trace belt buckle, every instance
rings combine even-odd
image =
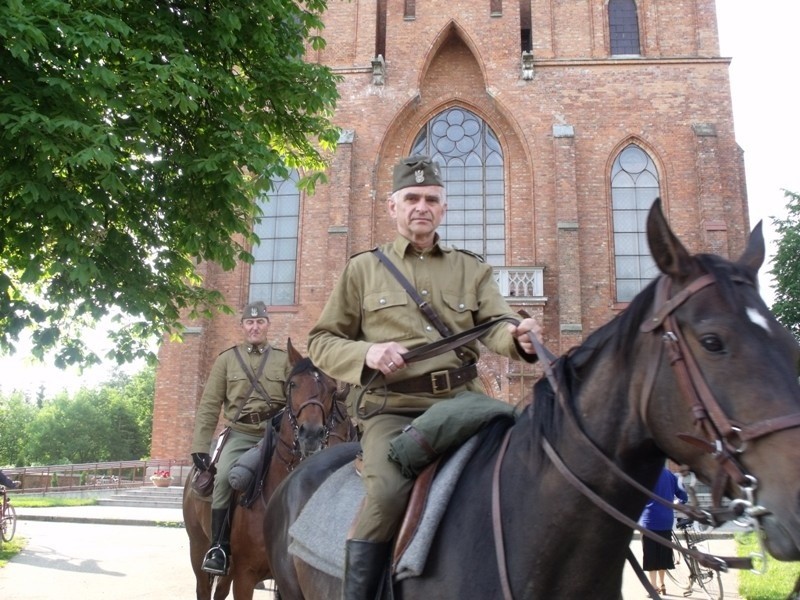
[[[439,395],[447,393],[451,391],[450,378],[450,374],[448,370],[443,370],[430,373],[431,383],[431,387],[433,395]]]

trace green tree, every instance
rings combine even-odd
[[[113,388],[106,386],[96,389],[80,389],[72,399],[65,392],[50,401],[39,411],[27,430],[27,439],[25,443],[25,454],[30,464],[81,463],[99,461],[139,459],[147,454],[149,449],[138,425],[136,412],[123,394],[113,393]]]
[[[770,273],[775,279],[775,299],[771,308],[773,312],[781,323],[800,338],[800,194],[784,190],[784,194],[788,200],[786,205],[787,215],[784,219],[772,218],[774,224],[779,237],[776,244],[777,248]]]
[[[27,434],[28,424],[33,421],[37,410],[24,396],[21,392],[16,391],[7,396],[0,395],[0,465],[7,465],[24,466],[26,462],[23,450]]]
[[[141,458],[148,455],[151,443],[154,400],[155,394],[155,367],[149,366],[131,376],[125,376],[109,386],[109,393],[114,401],[126,406],[134,418],[137,426],[138,446],[143,449],[137,457]]]
[[[0,349],[11,351],[24,328],[32,330],[34,353],[41,359],[50,348],[57,348],[56,364],[91,363],[101,360],[80,340],[79,329],[109,314],[127,316],[109,333],[115,343],[109,355],[120,363],[141,355],[153,359],[148,341],[167,332],[180,335],[179,317],[227,309],[219,292],[203,288],[198,263],[211,260],[229,271],[240,261],[251,261],[252,223],[258,216],[253,198],[275,176],[286,176],[291,167],[307,174],[302,184],[310,191],[323,175],[326,152],[334,147],[339,133],[330,121],[337,97],[337,77],[326,67],[303,60],[307,51],[323,48],[321,15],[327,0],[203,1],[79,0],[6,0],[0,6]]]

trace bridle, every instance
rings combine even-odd
[[[755,498],[759,480],[741,464],[739,458],[746,450],[749,442],[779,431],[800,426],[800,412],[747,424],[735,422],[728,418],[704,378],[696,359],[686,341],[674,313],[676,309],[697,292],[716,282],[714,276],[706,273],[669,298],[670,279],[663,275],[656,284],[656,312],[639,328],[642,333],[660,333],[663,344],[683,398],[687,401],[696,424],[697,435],[685,433],[678,434],[679,438],[712,455],[719,465],[712,488],[712,510],[709,514],[710,523],[716,526],[737,516],[737,511],[751,518],[757,527],[759,517],[769,512],[757,504]],[[721,510],[722,495],[730,479],[741,488],[746,498],[732,500],[734,517],[725,516],[731,509]],[[648,377],[649,385],[643,391],[642,410],[646,413],[647,402],[652,392],[653,377]],[[662,360],[660,350],[647,368],[652,372]],[[733,276],[733,282],[753,285],[747,279]]]
[[[321,412],[324,424],[321,448],[327,447],[330,436],[341,437],[338,433],[332,432],[337,422],[337,417],[342,418],[341,411],[339,407],[339,394],[338,389],[329,394],[330,387],[323,379],[322,373],[318,369],[313,369],[311,375],[314,381],[315,393],[299,406],[295,412],[292,402],[293,378],[288,379],[285,386],[287,420],[292,429],[292,441],[291,445],[282,440],[282,436],[278,437],[280,444],[288,449],[289,455],[288,459],[275,450],[288,471],[292,471],[300,461],[301,453],[299,441],[300,431],[300,424],[299,419],[303,411],[308,408],[317,407]],[[326,409],[325,403],[321,400],[323,394],[331,396],[331,410]]]
[[[684,554],[690,554],[706,567],[726,571],[730,568],[753,569],[753,558],[759,558],[763,569],[766,565],[766,554],[760,529],[760,518],[770,512],[756,502],[757,478],[742,465],[738,457],[746,451],[748,442],[779,431],[800,426],[800,412],[749,424],[735,423],[728,418],[704,378],[697,361],[687,344],[674,312],[696,293],[717,282],[711,274],[704,274],[670,297],[671,278],[663,274],[657,282],[653,315],[639,327],[642,333],[660,334],[663,343],[648,364],[640,407],[642,421],[646,422],[647,408],[665,348],[682,396],[688,403],[699,435],[678,434],[679,438],[711,454],[719,465],[712,490],[712,508],[707,510],[676,504],[659,497],[622,471],[588,436],[579,423],[572,407],[552,368],[556,359],[533,333],[530,338],[543,364],[546,375],[563,411],[591,451],[603,460],[610,471],[643,494],[702,523],[717,526],[723,522],[745,516],[752,524],[762,545],[760,554],[749,557],[720,557],[684,548],[657,536],[613,507],[576,476],[569,468],[544,436],[541,441],[544,451],[565,479],[583,495],[612,517],[645,536]],[[512,598],[506,563],[499,503],[499,482],[501,465],[510,437],[510,429],[502,443],[494,469],[492,488],[492,515],[496,554],[503,596],[507,600]],[[721,505],[722,495],[730,479],[737,484],[745,497],[733,500],[726,508]],[[752,285],[749,280],[734,275],[732,281]]]

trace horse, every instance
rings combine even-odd
[[[658,199],[648,213],[647,240],[660,274],[618,314],[565,354],[546,363],[544,376],[534,384],[533,397],[510,427],[498,421],[483,427],[434,536],[422,574],[393,582],[394,598],[479,598],[530,599],[575,598],[620,599],[624,565],[635,525],[667,456],[690,467],[701,480],[721,490],[714,503],[720,514],[734,502],[763,531],[767,551],[779,560],[800,560],[800,387],[798,383],[799,347],[794,337],[777,322],[757,292],[757,274],[766,254],[760,222],[752,231],[744,251],[736,262],[711,254],[690,254],[670,229]],[[268,559],[283,600],[334,598],[341,595],[341,581],[288,553],[289,530],[315,489],[334,471],[352,460],[358,445],[349,444],[330,449],[304,462],[272,495],[264,522]]]
[[[196,600],[211,600],[213,590],[214,600],[221,600],[227,597],[232,584],[234,598],[251,600],[257,584],[270,577],[261,530],[267,501],[274,490],[281,482],[301,461],[326,447],[355,439],[355,428],[342,407],[342,401],[349,389],[340,390],[336,381],[315,367],[309,358],[301,356],[288,339],[287,348],[292,369],[285,385],[287,402],[281,418],[274,451],[256,501],[246,508],[238,505],[241,493],[235,493],[233,502],[237,503],[231,521],[231,567],[228,575],[215,577],[200,570],[203,558],[210,544],[210,499],[200,499],[191,490],[189,477],[183,491],[183,511],[185,526],[190,542],[190,559],[196,579]]]

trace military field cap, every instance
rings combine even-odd
[[[242,320],[253,318],[268,318],[267,307],[263,301],[256,301],[245,306],[242,315]]]
[[[394,169],[393,184],[392,192],[408,187],[419,186],[444,186],[439,165],[428,156],[420,155],[414,155],[400,160]]]

